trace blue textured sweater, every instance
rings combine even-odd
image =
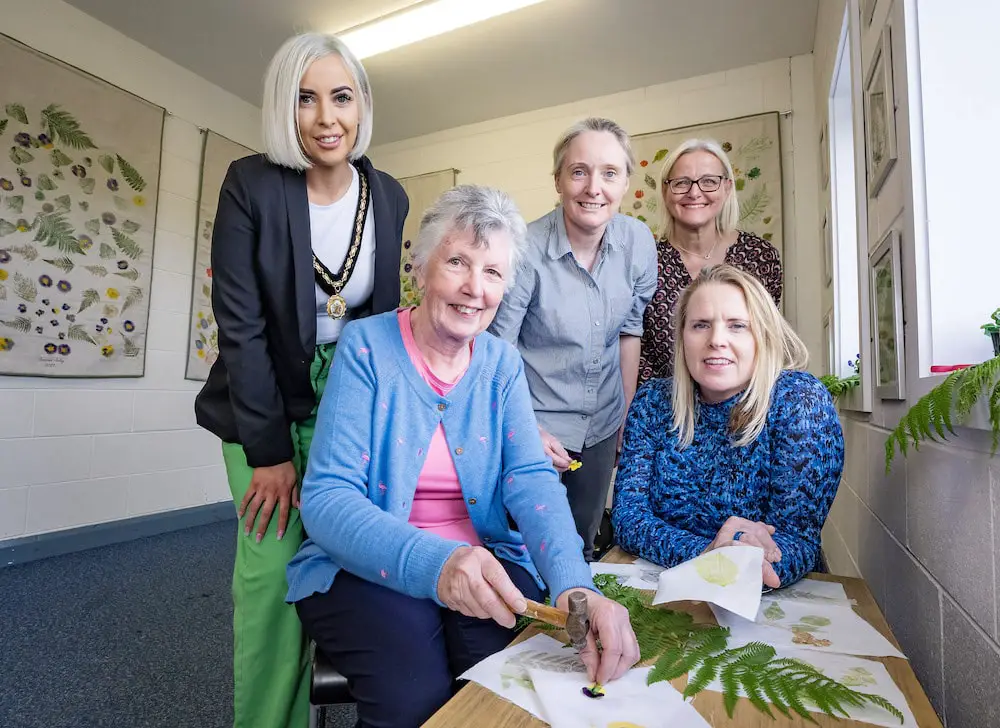
[[[737,516],[770,524],[777,528],[773,538],[782,551],[782,560],[773,566],[784,587],[796,581],[818,565],[822,528],[839,485],[844,459],[843,434],[833,402],[825,387],[809,373],[784,371],[775,383],[765,428],[755,441],[744,447],[733,447],[728,434],[729,415],[740,395],[712,406],[701,402],[692,445],[679,451],[677,434],[672,431],[671,379],[651,379],[638,390],[627,417],[624,445],[615,485],[612,519],[616,541],[629,552],[668,567],[699,555],[710,543],[728,517]]]
[[[404,347],[395,311],[349,323],[342,331],[321,404],[301,494],[301,516],[309,537],[287,567],[289,603],[329,590],[339,569],[414,597],[437,600],[437,584],[444,562],[461,544],[407,523],[418,480],[434,430],[442,423],[472,523],[484,545],[501,558],[523,565],[554,598],[570,587],[594,588],[562,484],[543,450],[520,357],[515,348],[485,332],[477,337],[468,371],[446,397],[436,394],[414,367]],[[521,531],[510,529],[508,512]]]

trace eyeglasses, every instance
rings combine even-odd
[[[670,191],[677,194],[683,194],[688,192],[693,185],[697,185],[701,191],[706,193],[717,191],[721,186],[723,181],[726,177],[719,175],[704,175],[696,180],[692,180],[686,177],[677,178],[665,180]]]

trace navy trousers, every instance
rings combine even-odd
[[[327,593],[313,595],[296,603],[298,614],[305,629],[339,672],[347,678],[350,691],[357,704],[358,718],[357,728],[414,728],[421,725],[452,696],[456,677],[475,664],[507,646],[516,634],[515,630],[503,628],[493,621],[472,618],[439,606],[431,600],[416,599],[340,570]],[[502,564],[518,589],[528,598],[540,601],[545,595],[525,569],[502,559]]]

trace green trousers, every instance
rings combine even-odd
[[[245,523],[239,523],[232,589],[234,610],[234,728],[305,728],[308,724],[310,669],[308,642],[293,605],[284,603],[287,587],[285,568],[305,538],[299,510],[291,508],[283,540],[277,541],[278,509],[274,511],[262,542],[256,543],[256,527],[244,536]],[[295,450],[295,464],[300,476],[304,474],[315,426],[316,412],[325,387],[335,344],[317,346],[310,373],[317,404],[308,420],[292,425],[291,432]],[[250,485],[253,469],[248,466],[242,445],[223,442],[223,455],[234,504],[238,506]]]

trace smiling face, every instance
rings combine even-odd
[[[611,132],[585,131],[574,138],[567,148],[560,171],[556,178],[556,190],[560,194],[567,231],[574,230],[588,235],[602,234],[605,227],[617,211],[628,186],[628,178],[626,172],[628,158],[625,151]]]
[[[435,249],[426,264],[417,270],[417,282],[424,292],[419,309],[439,340],[463,345],[487,328],[492,321],[504,294],[510,270],[512,240],[506,230],[489,233],[487,245],[476,245],[472,229],[450,233]]]
[[[320,167],[334,167],[346,161],[356,142],[360,117],[354,80],[343,61],[338,55],[332,54],[315,61],[308,67],[300,82],[298,110],[297,115],[299,133],[304,153],[314,165]]]
[[[739,288],[727,283],[708,283],[697,289],[688,302],[683,331],[684,360],[691,377],[699,386],[702,398],[708,403],[717,403],[736,395],[747,387],[753,374],[757,347],[751,328],[752,324],[745,296]]]
[[[675,224],[693,230],[699,230],[708,225],[714,223],[731,191],[732,180],[725,178],[726,174],[724,165],[715,155],[703,150],[696,150],[680,156],[666,176],[666,180],[688,179],[694,181],[708,175],[724,177],[721,185],[715,192],[703,192],[698,184],[693,184],[686,193],[676,193],[671,191],[665,182],[662,186],[663,201]]]

